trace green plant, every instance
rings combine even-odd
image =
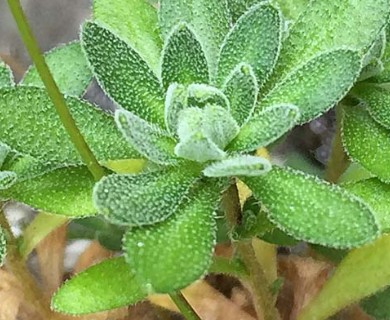
[[[376,292],[390,284],[390,274],[387,270],[390,220],[388,216],[389,172],[388,166],[390,118],[388,112],[388,74],[389,70],[386,26],[390,12],[390,0],[376,0],[329,2],[314,0],[297,7],[290,1],[245,1],[161,0],[158,10],[142,0],[93,1],[94,19],[83,24],[80,41],[56,49],[45,56],[62,96],[52,80],[16,1],[9,1],[23,38],[37,66],[29,70],[20,84],[14,84],[6,67],[0,64],[0,165],[0,195],[3,201],[16,200],[46,212],[74,219],[101,214],[85,223],[92,229],[100,232],[100,240],[113,248],[118,248],[116,233],[124,233],[122,244],[123,256],[107,260],[88,269],[65,283],[53,297],[52,308],[71,315],[95,312],[135,303],[154,293],[168,293],[188,317],[197,317],[178,292],[211,271],[229,272],[251,282],[257,314],[267,320],[278,318],[272,286],[263,266],[257,259],[250,241],[254,236],[278,245],[297,240],[330,248],[351,250],[322,290],[302,312],[298,319],[325,319],[348,305]],[[340,137],[351,160],[359,164],[342,185],[336,185],[294,169],[272,166],[269,158],[256,155],[256,150],[276,142],[292,128],[316,118],[337,104],[339,129],[327,171],[339,180],[346,164],[333,160],[343,154]],[[230,237],[236,250],[239,265],[213,258],[217,227],[217,211],[225,211]],[[101,110],[80,98],[93,75],[118,106],[114,116]],[[236,184],[239,179],[254,193],[241,211]],[[369,179],[356,179],[364,168],[370,172]],[[375,277],[372,267],[382,271],[381,277]],[[0,232],[0,256],[5,245]],[[42,77],[47,90],[43,89],[37,73]]]

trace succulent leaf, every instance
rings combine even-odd
[[[13,86],[14,84],[12,73],[10,69],[6,64],[1,61],[0,62],[0,88],[2,87],[6,87]]]
[[[215,87],[209,85],[203,84],[192,84],[188,86],[188,103],[187,101],[188,106],[203,108],[208,104],[215,104],[219,105],[223,107],[227,110],[230,110],[230,103],[228,99],[224,93],[220,90]]]
[[[267,1],[261,0],[228,0],[228,6],[232,21],[234,23],[251,7],[256,4],[260,2]]]
[[[17,176],[15,172],[9,171],[0,171],[0,192],[5,189],[7,189],[11,187],[16,182],[17,178]]]
[[[177,129],[178,125],[178,119],[180,111],[187,107],[187,87],[174,83],[169,86],[166,94],[164,115],[165,125],[168,131],[172,136],[176,136]]]
[[[386,36],[383,55],[381,56],[381,60],[383,64],[384,69],[381,73],[370,79],[370,82],[377,83],[386,83],[390,82],[390,24],[387,24],[387,25],[384,31],[385,31],[385,38]]]

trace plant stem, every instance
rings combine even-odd
[[[98,182],[105,174],[104,170],[99,164],[76,125],[74,120],[67,106],[63,96],[59,90],[47,65],[36,40],[29,25],[26,17],[20,4],[20,0],[7,0],[11,12],[18,27],[21,38],[28,51],[31,58],[34,63],[39,74],[45,86],[49,96],[53,103],[59,116],[61,121],[69,135],[72,142],[93,176]]]
[[[234,242],[235,249],[249,272],[249,280],[250,280],[253,293],[254,305],[259,319],[270,320],[276,320],[281,318],[275,306],[274,299],[270,289],[270,284],[262,267],[258,262],[251,241],[248,241],[244,241]],[[231,228],[234,228],[241,219],[241,210],[237,188],[236,184],[232,184],[224,195],[223,201],[223,205],[228,222]]]
[[[201,320],[192,307],[185,298],[181,292],[176,292],[174,293],[170,293],[169,295],[172,300],[176,305],[184,317],[188,320]]]

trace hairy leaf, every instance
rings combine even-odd
[[[3,165],[9,154],[11,150],[10,147],[0,142],[0,167],[1,169]]]
[[[208,104],[215,104],[219,105],[227,110],[230,110],[230,103],[228,99],[224,93],[220,90],[212,86],[204,84],[192,84],[188,86],[188,106],[203,108]]]
[[[264,1],[262,0],[227,0],[228,4],[228,6],[232,21],[235,22],[252,6],[257,3],[262,2]]]
[[[221,85],[236,66],[238,64],[243,62],[251,65],[257,77],[258,82],[260,86],[264,83],[272,70],[277,59],[281,43],[282,28],[280,11],[268,4],[261,3],[253,7],[240,18],[226,37],[222,45],[219,59],[217,83]]]
[[[290,22],[292,23],[297,20],[300,14],[304,11],[308,4],[309,4],[310,0],[271,0],[271,3],[279,7],[282,12],[284,17]]]
[[[315,177],[290,169],[275,168],[266,175],[253,178],[247,177],[242,178],[252,191],[255,197],[260,200],[268,211],[268,217],[283,230],[297,239],[336,248],[349,248],[359,246],[375,239],[380,233],[374,216],[369,207],[360,200],[338,186],[329,184]]]
[[[266,146],[278,139],[296,125],[298,119],[300,114],[298,108],[292,105],[279,105],[268,107],[255,116],[250,118],[248,122],[243,125],[238,135],[228,146],[228,150],[240,152],[249,152],[263,146]]]
[[[15,172],[9,171],[0,171],[0,191],[6,189],[10,188],[16,182],[17,178],[17,176]]]
[[[178,143],[175,148],[175,154],[179,157],[189,160],[199,162],[205,162],[215,160],[219,160],[223,159],[227,154],[222,150],[213,142],[208,138],[202,135],[195,134]]]
[[[182,203],[175,211],[174,215],[162,223],[147,227],[129,230],[124,239],[124,248],[126,255],[126,259],[146,293],[169,293],[184,288],[205,274],[210,264],[216,237],[216,227],[214,213],[220,197],[218,184],[213,182],[206,185],[200,185],[188,200]]]
[[[61,92],[69,95],[78,96],[82,95],[85,91],[92,78],[92,74],[83,53],[79,42],[73,42],[68,44],[59,46],[45,54],[45,60]],[[27,71],[22,80],[21,84],[40,87],[45,88],[35,66],[33,64]]]
[[[14,85],[12,73],[10,69],[6,64],[1,61],[0,62],[0,88],[2,87],[6,87]]]
[[[75,148],[63,126],[53,105],[45,90],[38,88],[20,86],[16,88],[6,88],[0,89],[0,140],[21,153],[27,155],[50,162],[58,162],[66,164],[82,164],[82,160]],[[136,156],[137,154],[122,137],[111,116],[85,102],[69,97],[66,101],[72,115],[87,143],[99,161],[129,158]]]
[[[174,152],[175,142],[169,135],[169,134],[158,127],[143,120],[130,112],[123,110],[118,110],[115,115],[115,119],[118,126],[124,136],[134,149],[151,161],[160,164],[172,164],[176,162]]]
[[[239,64],[234,70],[228,78],[223,88],[223,91],[230,103],[230,113],[241,127],[249,118],[252,114],[256,104],[259,89],[256,77],[250,65],[244,64]]]
[[[380,227],[380,230],[384,233],[389,233],[390,231],[390,185],[386,184],[375,178],[355,182],[357,183],[348,183],[342,186],[347,190],[363,200],[367,204],[371,207]]]
[[[177,129],[178,123],[179,112],[187,107],[187,87],[175,83],[170,85],[168,89],[166,94],[164,116],[165,124],[168,131],[172,136],[176,136]]]
[[[100,213],[105,215],[108,219],[114,223],[133,226],[150,225],[164,220],[174,213],[178,206],[188,194],[190,189],[200,175],[200,169],[192,163],[153,172],[143,173],[136,175],[131,174],[121,175],[110,175],[104,178],[95,185],[93,196],[94,204]]]
[[[372,243],[351,251],[339,265],[317,295],[302,311],[298,317],[299,320],[327,319],[332,315],[349,305],[382,289],[390,284],[390,269],[387,262],[390,261],[390,235],[384,235]]]
[[[366,313],[372,317],[376,320],[388,320],[390,317],[390,289],[389,287],[363,300],[360,304],[361,307],[364,311]]]
[[[117,103],[121,106],[147,121],[163,125],[163,118],[164,106],[163,95],[158,79],[140,55],[125,42],[112,33],[107,29],[95,23],[87,22],[83,27],[81,39],[83,47],[85,51],[90,64],[97,79],[107,94]]]
[[[162,0],[160,3],[159,17],[162,35],[165,40],[168,37],[172,29],[180,22],[187,22],[199,38],[207,58],[210,68],[213,74],[217,64],[218,52],[224,38],[230,27],[230,19],[227,4],[227,0]]]
[[[271,168],[271,163],[267,159],[259,157],[247,155],[243,155],[226,159],[219,162],[215,162],[208,166],[203,170],[204,175],[210,177],[219,177],[242,176],[255,176],[262,175],[268,172]]]
[[[369,64],[364,67],[358,79],[359,82],[369,79],[379,74],[384,70],[383,63],[378,59],[373,59]]]
[[[317,117],[329,109],[342,98],[349,90],[359,75],[361,68],[361,56],[356,52],[344,49],[329,52],[316,56],[290,73],[273,88],[264,98],[260,103],[259,111],[263,108],[275,104],[294,104],[299,108],[301,115],[299,123],[303,124]]]
[[[133,273],[123,257],[109,259],[104,261],[87,269],[64,283],[52,298],[51,305],[52,309],[58,312],[75,315],[93,313],[112,309],[132,304],[144,299],[146,296],[136,281]]]
[[[162,44],[158,30],[158,22],[157,11],[147,1],[139,0],[119,0],[114,1],[106,0],[93,0],[93,15],[95,20],[105,25],[137,51],[141,56],[157,74]]]
[[[209,72],[206,58],[201,45],[195,35],[186,24],[179,24],[174,29],[171,34],[167,39],[163,52],[162,61],[162,82],[165,89],[167,89],[171,83],[179,83],[184,85],[188,85],[192,83],[209,83]]]
[[[93,206],[92,199],[92,191],[94,184],[94,180],[88,169],[83,166],[81,167],[66,167],[45,173],[30,179],[18,181],[9,188],[5,190],[0,190],[0,198],[4,200],[11,199],[20,202],[49,213],[72,217],[88,216],[96,214],[96,210]]]
[[[388,23],[385,29],[385,33],[386,37],[384,51],[382,57],[381,55],[381,60],[383,64],[384,69],[381,73],[370,79],[370,82],[377,83],[386,83],[390,82],[390,24]]]
[[[350,158],[359,164],[385,182],[390,182],[390,174],[388,161],[390,157],[390,131],[379,124],[373,119],[365,109],[360,106],[353,107],[345,105],[342,124],[342,136],[344,147]]]
[[[374,42],[366,54],[363,61],[363,65],[366,66],[372,62],[376,60],[381,60],[385,52],[386,42],[386,34],[385,30],[382,30],[379,34]]]

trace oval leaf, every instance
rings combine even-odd
[[[192,84],[188,86],[188,106],[203,108],[208,104],[215,104],[225,108],[226,110],[230,110],[230,103],[228,99],[222,91],[212,86],[204,84]]]
[[[183,203],[175,210],[175,214],[165,221],[155,225],[143,228],[130,229],[124,238],[124,248],[126,255],[126,259],[146,293],[170,293],[183,288],[187,286],[205,274],[210,264],[216,237],[216,224],[214,214],[221,193],[217,185],[214,181],[211,185],[200,185],[187,201]]]
[[[259,2],[261,2],[264,0],[228,0],[228,6],[232,21],[235,22],[247,11],[250,7]]]
[[[68,44],[59,46],[45,54],[45,60],[61,92],[64,93],[75,96],[79,96],[83,94],[92,79],[92,74],[83,53],[79,42],[73,42]],[[27,85],[45,88],[35,66],[33,65],[28,69],[21,82],[22,85]]]
[[[92,67],[94,74],[106,93],[117,103],[121,106],[147,121],[163,125],[164,109],[163,93],[157,78],[146,63],[134,49],[107,29],[95,23],[87,22],[83,27],[81,38],[82,45],[86,53],[89,62]]]
[[[8,87],[13,85],[14,84],[13,77],[12,73],[10,69],[6,64],[1,61],[0,62],[0,88],[3,87]]]
[[[125,225],[137,226],[153,224],[164,220],[174,213],[177,207],[188,193],[191,187],[200,175],[200,169],[192,164],[168,168],[164,170],[155,172],[143,173],[136,175],[129,174],[123,175],[112,175],[105,177],[95,185],[93,196],[94,203],[99,212],[105,215],[107,219],[115,223]]]
[[[289,169],[275,168],[266,175],[254,178],[246,177],[241,178],[252,191],[256,198],[260,200],[266,208],[271,221],[275,222],[281,229],[298,239],[335,248],[349,248],[359,246],[375,239],[379,234],[378,226],[369,207],[355,197],[339,187],[300,172]]]
[[[109,259],[91,267],[73,277],[73,278],[65,282],[55,294],[52,299],[51,304],[52,309],[58,312],[74,315],[78,315],[92,313],[109,310],[135,303],[147,297],[142,291],[128,265],[123,257],[117,258]]]
[[[20,86],[16,88],[6,88],[0,89],[0,140],[21,153],[50,162],[58,162],[66,164],[83,164],[82,160],[70,139],[59,118],[55,108],[45,90],[38,88]],[[137,154],[122,137],[111,116],[85,102],[69,97],[66,101],[72,115],[87,143],[99,161],[114,159],[132,158]]]
[[[188,27],[186,24],[178,24],[168,38],[162,54],[162,82],[165,89],[167,89],[171,83],[179,83],[184,85],[188,85],[192,83],[209,83],[209,72],[206,58],[201,45],[192,31]]]

